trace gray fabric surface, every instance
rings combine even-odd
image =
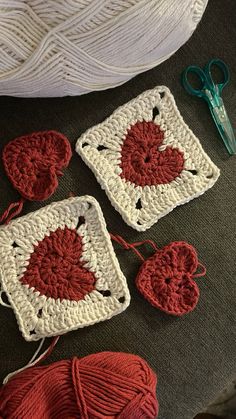
[[[158,374],[157,394],[160,404],[160,419],[190,419],[216,395],[236,373],[236,327],[236,270],[235,266],[236,224],[235,200],[236,196],[236,157],[229,158],[216,130],[206,104],[199,99],[187,96],[180,83],[180,75],[185,66],[193,63],[204,65],[211,57],[221,57],[229,66],[232,78],[230,83],[223,93],[224,103],[236,129],[235,105],[236,101],[236,4],[234,0],[210,0],[203,19],[190,41],[171,58],[160,66],[135,78],[128,83],[115,89],[91,94],[81,97],[54,99],[32,99],[0,98],[0,149],[12,138],[37,130],[56,129],[68,136],[73,148],[77,138],[88,128],[102,121],[118,107],[148,88],[163,84],[168,86],[174,94],[178,106],[185,120],[200,140],[205,150],[221,170],[221,175],[216,185],[202,196],[183,206],[177,208],[142,235],[125,225],[120,216],[113,208],[92,173],[75,153],[69,167],[61,179],[59,189],[47,203],[65,198],[72,192],[79,195],[90,194],[96,197],[101,205],[110,231],[120,234],[129,241],[142,240],[146,238],[155,240],[160,247],[174,240],[186,240],[197,248],[200,260],[207,266],[207,276],[197,280],[201,291],[200,301],[194,312],[181,318],[170,317],[151,307],[139,294],[135,288],[134,281],[140,262],[132,253],[124,251],[115,246],[121,266],[127,278],[132,298],[130,307],[122,314],[102,323],[63,336],[47,362],[76,356],[81,356],[105,350],[132,352],[143,356]],[[39,344],[25,342],[18,329],[12,310],[0,307],[1,352],[0,375],[1,380],[9,372],[26,364]],[[18,198],[0,166],[0,207],[1,213],[9,203]],[[24,213],[37,209],[44,204],[28,202],[24,208]]]

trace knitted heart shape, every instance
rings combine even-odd
[[[142,265],[137,276],[136,281],[137,288],[150,303],[155,307],[169,314],[179,316],[188,313],[194,309],[199,299],[199,289],[193,278],[199,264],[196,251],[194,247],[185,242],[174,242],[159,250],[151,257],[146,260]],[[197,277],[202,274],[196,274]]]
[[[59,228],[54,232],[47,236],[35,247],[34,251],[31,255],[27,269],[21,280],[22,283],[31,287],[42,295],[56,299],[62,299],[78,301],[84,299],[84,297],[95,289],[94,285],[96,281],[94,274],[86,269],[81,259],[82,253],[82,240],[75,229],[70,229],[66,227],[63,229]]]
[[[30,200],[44,200],[53,194],[58,185],[58,181],[57,176],[62,175],[61,169],[67,167],[69,163],[72,154],[70,144],[67,138],[61,133],[54,131],[43,131],[34,133],[14,139],[6,145],[3,151],[3,161],[6,173],[13,185],[24,198]]]
[[[162,151],[158,149],[162,145],[164,138],[164,133],[160,128],[160,126],[151,121],[138,121],[128,129],[121,151],[121,162],[120,167],[122,168],[121,177],[133,183],[137,186],[156,185],[169,183],[179,176],[183,169],[184,163],[183,153],[176,148],[168,146]]]

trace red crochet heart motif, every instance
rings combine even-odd
[[[189,312],[193,310],[197,303],[199,298],[199,290],[197,285],[193,279],[193,275],[196,271],[198,266],[198,259],[195,249],[190,245],[184,242],[174,242],[158,251],[143,263],[136,278],[136,284],[138,289],[149,302],[155,307],[169,314],[178,316]]]
[[[120,166],[122,169],[121,177],[133,183],[138,186],[155,185],[169,183],[179,176],[183,169],[184,163],[183,153],[176,148],[168,146],[163,151],[159,151],[159,147],[162,145],[164,137],[164,133],[160,128],[160,126],[151,121],[147,122],[144,121],[140,122],[136,122],[128,131],[121,150],[121,162]]]
[[[3,151],[3,161],[6,172],[13,185],[25,199],[34,200],[45,200],[54,192],[58,185],[57,176],[62,174],[61,169],[67,167],[72,154],[70,144],[67,138],[63,135],[55,131],[46,131],[42,132],[37,132],[30,135],[20,137],[13,140],[6,145]]]
[[[31,286],[42,295],[55,299],[80,300],[95,289],[95,284],[96,280],[94,274],[86,269],[81,261],[82,249],[82,238],[77,234],[76,230],[65,227],[64,229],[59,228],[54,232],[47,236],[34,248],[34,252],[31,255],[27,269],[21,280],[22,283]]]

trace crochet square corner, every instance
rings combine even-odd
[[[177,206],[183,204],[200,195],[213,186],[220,174],[219,170],[204,151],[199,141],[184,121],[178,110],[173,96],[167,87],[161,86],[145,92],[118,109],[102,123],[86,131],[77,141],[76,150],[93,172],[115,208],[121,215],[126,223],[138,231],[144,231],[149,228],[162,217],[167,214]]]
[[[130,296],[126,281],[114,252],[102,212],[99,205],[95,199],[89,196],[69,198],[63,201],[54,203],[13,221],[9,225],[0,227],[0,269],[2,290],[7,294],[10,303],[14,310],[21,331],[26,341],[33,341],[45,337],[61,334],[108,319],[126,309],[130,301]]]

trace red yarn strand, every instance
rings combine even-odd
[[[54,337],[50,345],[46,351],[40,356],[36,363],[34,363],[34,366],[38,365],[40,363],[48,358],[51,354],[58,341],[60,337],[61,336],[57,336],[55,337]]]
[[[9,206],[4,212],[0,218],[0,223],[5,222],[3,223],[8,224],[12,218],[21,213],[25,200],[26,199],[22,198],[18,201],[13,203],[12,202]],[[16,208],[12,213],[10,212],[15,208]]]
[[[81,383],[80,376],[79,372],[78,365],[76,362],[76,358],[73,358],[72,363],[72,376],[77,404],[79,407],[79,411],[81,412],[81,416],[85,419],[89,419],[86,404],[83,393],[83,389]]]
[[[148,239],[140,242],[135,242],[130,245],[133,247],[137,247],[141,246],[145,244],[150,244],[152,248],[156,251],[158,250],[158,248],[155,243],[151,240]]]
[[[195,273],[193,276],[193,278],[196,278],[201,277],[206,275],[206,268],[203,264],[199,262],[198,265],[198,269],[201,268],[202,268],[202,271],[198,273]]]
[[[131,243],[131,244],[125,241],[122,237],[118,235],[113,235],[111,232],[110,234],[111,238],[115,241],[121,245],[127,250],[142,246],[142,245],[149,244],[156,252],[158,249],[154,241],[148,239],[144,240],[145,241]]]
[[[129,250],[131,249],[142,261],[145,261],[145,259],[137,249],[132,244],[128,244],[122,237],[118,235],[114,235],[110,233],[110,237],[111,237],[113,241],[115,241],[123,247],[124,249]]]

